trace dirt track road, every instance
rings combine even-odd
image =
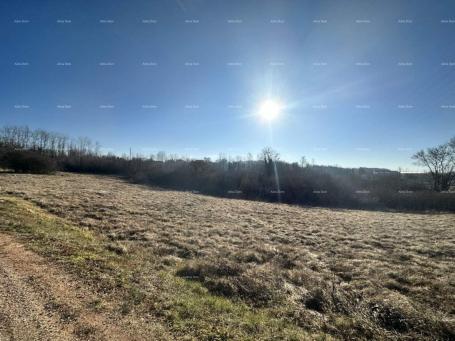
[[[0,341],[9,340],[111,340],[121,340],[142,339],[125,332],[125,328],[120,328],[113,318],[86,308],[97,301],[95,295],[54,266],[50,264],[41,257],[27,250],[10,236],[0,233]]]

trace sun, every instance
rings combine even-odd
[[[280,115],[282,108],[282,107],[281,103],[275,100],[268,99],[263,101],[260,105],[258,114],[262,119],[267,121],[271,121],[275,119]]]

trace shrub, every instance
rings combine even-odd
[[[247,269],[239,264],[223,259],[217,259],[209,261],[201,261],[188,263],[179,269],[176,274],[181,277],[199,281],[212,293],[226,297],[242,299],[257,307],[266,306],[283,299],[281,290],[282,284],[281,279],[273,277],[273,274],[265,270],[255,270],[247,271]]]
[[[41,153],[33,151],[15,150],[7,152],[3,155],[2,165],[7,168],[11,169],[16,172],[25,173],[46,174],[54,172],[56,169],[56,164],[54,160],[47,156]]]
[[[317,289],[312,292],[310,296],[306,298],[305,303],[306,308],[317,311],[322,313],[326,311],[326,299],[324,295],[324,293],[321,289]]]

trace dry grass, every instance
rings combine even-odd
[[[233,315],[245,319],[245,330],[254,336],[258,326],[272,324],[270,316],[276,316],[275,330],[294,330],[285,335],[299,340],[299,330],[345,338],[454,339],[455,289],[455,214],[412,214],[306,208],[247,201],[213,198],[189,193],[155,190],[137,185],[132,185],[115,178],[67,174],[52,176],[2,174],[0,178],[1,193],[21,197],[76,225],[93,231],[105,238],[106,248],[117,257],[141,256],[132,275],[138,291],[130,293],[139,307],[148,295],[157,295],[156,286],[160,288],[160,304],[152,309],[152,313],[169,320],[173,331],[209,339],[209,334],[222,339],[223,332],[233,333],[231,321],[222,318]],[[173,301],[170,287],[184,286],[189,293]],[[227,298],[216,302],[221,295]],[[125,315],[132,308],[125,307]],[[203,310],[199,304],[205,301]]]

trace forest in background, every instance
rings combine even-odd
[[[62,134],[40,130],[33,130],[27,127],[9,126],[0,130],[0,168],[17,172],[46,173],[61,171],[122,176],[133,182],[169,189],[188,191],[214,196],[302,205],[364,209],[419,211],[455,211],[455,192],[451,191],[453,178],[453,168],[433,169],[429,167],[429,174],[408,174],[377,168],[347,168],[309,164],[303,157],[300,163],[291,163],[280,160],[279,154],[270,147],[266,147],[254,158],[250,153],[247,159],[226,157],[221,154],[217,160],[206,159],[192,159],[159,152],[154,155],[144,156],[101,154],[101,144],[91,142],[88,138],[72,139]],[[445,162],[449,168],[454,160],[450,143],[416,153],[414,158],[422,164],[430,162],[436,157],[447,156]]]

